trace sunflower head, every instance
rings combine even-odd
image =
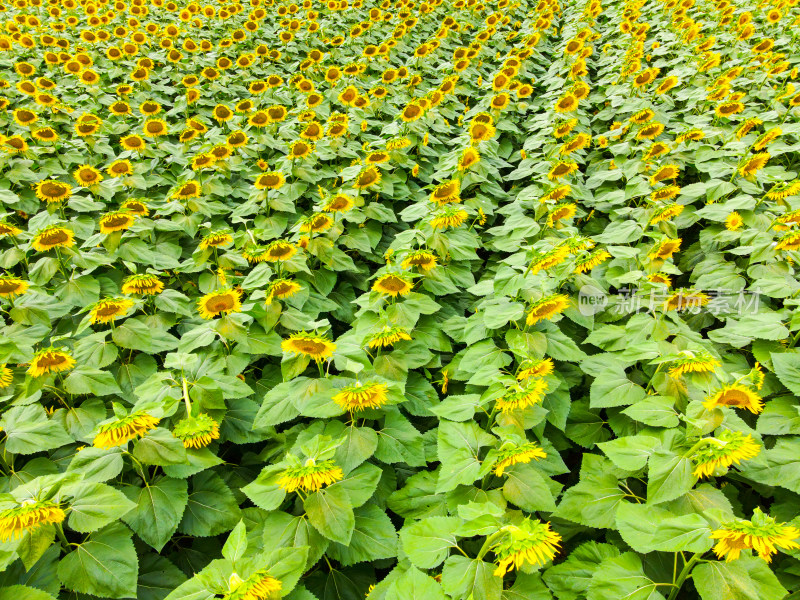
[[[398,342],[403,341],[410,341],[412,338],[404,328],[400,327],[395,327],[387,326],[385,327],[368,338],[368,346],[371,348],[384,348],[389,347]]]
[[[178,422],[173,429],[173,435],[183,442],[184,447],[198,449],[206,447],[213,441],[220,437],[219,428],[219,424],[211,417],[205,413],[201,413],[195,417],[190,416]]]
[[[495,576],[501,577],[511,570],[518,569],[527,564],[535,566],[541,565],[554,558],[559,549],[562,536],[551,530],[550,524],[537,520],[527,518],[518,525],[507,525],[502,530],[504,534],[493,549],[498,561],[498,565],[494,573]]]
[[[313,458],[309,458],[301,465],[292,466],[284,470],[278,481],[278,485],[289,493],[299,490],[306,492],[313,492],[343,479],[344,475],[341,468],[335,465],[332,460],[325,460],[317,463]]]
[[[241,291],[231,288],[223,288],[204,295],[197,303],[198,311],[203,319],[210,319],[223,314],[229,314],[241,311]]]
[[[711,535],[712,539],[719,540],[713,549],[718,558],[725,557],[726,563],[735,560],[739,557],[742,550],[755,550],[759,557],[769,563],[779,548],[786,550],[797,550],[800,546],[795,540],[800,537],[800,530],[792,526],[778,522],[773,518],[765,514],[757,506],[751,520],[739,519],[723,524],[722,528],[715,530]]]
[[[139,411],[126,416],[121,417],[100,426],[93,442],[94,447],[105,449],[110,449],[125,444],[129,441],[145,435],[148,431],[157,427],[159,420],[145,412]]]
[[[372,383],[362,384],[359,382],[344,388],[333,397],[334,402],[344,410],[351,412],[357,412],[369,408],[380,408],[388,402],[388,388],[386,384],[376,383]]]
[[[0,297],[12,299],[25,293],[28,289],[30,284],[26,281],[15,277],[5,276],[0,276]]]
[[[59,504],[49,501],[41,501],[32,499],[21,503],[17,506],[5,510],[0,513],[0,540],[5,542],[11,539],[19,539],[26,532],[31,532],[44,525],[62,523],[67,516]]]
[[[333,354],[336,348],[336,344],[323,337],[304,332],[300,332],[291,335],[282,342],[281,346],[284,352],[310,357],[318,362],[329,359]]]
[[[742,460],[747,460],[759,454],[761,448],[758,443],[753,440],[751,435],[736,431],[726,429],[715,438],[704,438],[703,443],[692,455],[692,460],[695,465],[694,474],[697,478],[709,477],[719,470],[726,469],[734,464],[738,464]]]
[[[164,284],[160,281],[156,275],[150,274],[134,274],[125,279],[122,286],[122,292],[126,294],[141,295],[156,295],[162,292],[164,288]]]
[[[94,305],[90,310],[90,315],[91,323],[106,323],[113,322],[118,318],[126,314],[134,305],[133,301],[126,299],[112,299],[110,298],[101,300]]]
[[[569,306],[569,297],[563,294],[553,294],[542,298],[532,305],[528,313],[526,321],[527,325],[533,325],[543,320],[549,320],[561,313]]]

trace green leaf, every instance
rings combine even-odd
[[[66,391],[72,394],[79,395],[92,394],[96,396],[103,396],[115,394],[120,394],[122,391],[111,373],[94,368],[83,366],[78,366],[65,377],[64,384]]]
[[[626,494],[619,488],[617,478],[610,474],[593,475],[585,478],[565,492],[554,515],[563,518],[591,527],[610,528],[614,524],[617,507],[623,500]]]
[[[617,511],[617,526],[625,542],[638,552],[645,553],[656,551],[671,552],[704,552],[712,548],[711,530],[706,520],[698,514],[692,514],[677,516],[665,509],[655,506],[625,502],[621,503]]]
[[[481,448],[495,443],[496,439],[491,435],[482,430],[478,424],[473,422],[462,423],[447,421],[442,421],[439,426],[438,437],[438,457],[442,465],[439,474],[439,480],[437,484],[437,492],[442,493],[454,489],[461,484],[471,484],[479,477],[482,466],[479,456]]]
[[[304,507],[310,523],[323,535],[331,540],[345,545],[349,544],[355,525],[355,519],[349,495],[345,489],[341,487],[330,486],[309,494],[304,502]]]
[[[128,499],[134,502],[134,509],[123,517],[123,521],[128,524],[139,537],[156,550],[160,552],[175,532],[183,516],[188,500],[188,485],[186,481],[181,479],[161,478],[141,488],[133,486],[127,486],[122,489]]]
[[[630,381],[622,370],[615,368],[610,368],[597,376],[590,387],[590,408],[604,408],[631,405],[643,400],[647,395],[644,389]]]
[[[0,426],[6,437],[5,444],[6,451],[15,454],[32,454],[53,449],[74,442],[61,424],[48,418],[43,407],[39,403],[25,406],[13,406],[5,412],[0,420]]]
[[[81,474],[83,482],[104,482],[114,478],[122,472],[123,462],[121,451],[117,450],[109,450],[91,447],[86,447],[75,454],[69,465],[67,472]]]
[[[332,543],[329,548],[327,554],[338,561],[344,566],[348,566],[361,562],[393,558],[397,555],[398,537],[392,522],[385,512],[378,507],[370,504],[354,510],[355,524],[352,536],[348,545]]]
[[[445,562],[442,572],[441,580],[444,591],[455,600],[469,600],[470,596],[484,600],[500,600],[503,586],[503,578],[494,576],[495,565],[476,559],[471,559],[460,555],[449,557]]]
[[[647,489],[647,499],[649,504],[656,504],[675,499],[689,491],[693,486],[696,480],[692,474],[692,463],[691,459],[663,450],[658,450],[650,457],[650,468]]]
[[[658,591],[658,583],[645,575],[640,558],[632,552],[626,552],[617,557],[608,558],[604,560],[594,574],[587,593],[587,600],[663,600],[663,596]]]
[[[679,421],[678,415],[674,408],[674,399],[668,397],[658,396],[648,396],[625,409],[623,413],[635,420],[654,427],[674,427],[678,425]]]
[[[606,442],[597,445],[611,460],[615,465],[622,469],[632,471],[637,471],[643,468],[655,449],[660,446],[660,441],[656,438],[640,434],[640,435],[622,437]]]
[[[10,586],[0,588],[0,600],[55,600],[54,596],[42,590],[24,585],[12,585]]]
[[[385,600],[407,600],[410,598],[416,598],[428,600],[447,600],[440,584],[435,580],[417,569],[412,567],[394,582],[392,584],[386,592]]]
[[[222,549],[222,556],[234,563],[244,555],[247,549],[247,537],[245,524],[242,519],[231,532],[228,537],[225,544]]]
[[[133,448],[133,456],[143,464],[161,466],[187,463],[187,454],[183,443],[168,430],[164,428],[159,427],[150,431],[143,437],[135,442]]]
[[[240,489],[257,506],[265,510],[270,511],[279,507],[283,502],[287,495],[285,490],[278,485],[278,481],[284,469],[273,465],[265,467],[260,473],[256,479],[249,484]]]
[[[274,511],[265,518],[263,525],[263,543],[278,548],[308,546],[309,550],[307,568],[312,567],[327,550],[331,542],[317,531],[304,516],[294,516],[278,511]]]
[[[82,482],[65,490],[67,494],[72,494],[73,498],[70,504],[69,526],[74,530],[85,533],[95,531],[122,517],[134,508],[134,504],[120,491],[106,484]]]
[[[510,502],[518,507],[530,512],[542,511],[553,512],[556,508],[552,492],[547,480],[533,464],[517,464],[505,472],[506,481],[503,487],[503,496]]]
[[[774,352],[770,354],[775,373],[780,381],[792,392],[796,395],[800,395],[800,353],[794,352],[776,353]]]
[[[400,532],[400,539],[402,543],[403,550],[413,564],[422,569],[431,569],[436,567],[448,557],[451,548],[457,546],[457,539],[453,532],[461,523],[460,519],[453,517],[432,517],[417,521],[404,527]]]
[[[543,577],[549,588],[553,590],[560,600],[574,600],[583,596],[590,586],[592,578],[604,560],[620,556],[620,550],[611,544],[603,544],[595,542],[586,542],[572,551],[564,562],[550,567],[545,571]]]
[[[737,560],[729,563],[714,561],[706,562],[696,566],[692,572],[692,579],[702,600],[782,600],[788,593],[766,563],[759,558],[743,556]]]
[[[371,498],[380,480],[383,473],[379,467],[371,464],[364,464],[351,472],[342,480],[333,484],[326,489],[344,489],[347,493],[349,498],[350,504],[353,508],[360,507]]]
[[[58,563],[58,576],[64,586],[72,591],[110,598],[136,598],[138,569],[138,560],[131,537],[131,533],[123,524],[115,523],[100,531],[90,534],[88,541],[81,543]]]
[[[232,492],[219,476],[209,471],[205,471],[191,477],[191,490],[183,517],[178,528],[181,533],[199,537],[215,536],[232,529],[241,518],[239,507]]]
[[[186,575],[171,562],[167,559],[153,553],[145,553],[140,560],[139,574],[137,585],[137,600],[163,600],[168,594],[186,581]]]

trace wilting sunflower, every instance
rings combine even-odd
[[[108,234],[129,229],[135,221],[135,215],[132,214],[125,211],[117,211],[115,212],[107,213],[100,218],[99,223],[100,233]]]
[[[564,113],[571,112],[577,109],[579,102],[576,96],[572,93],[568,92],[559,99],[554,106],[554,110],[558,113]]]
[[[289,279],[282,278],[270,282],[266,290],[266,303],[270,304],[273,299],[283,299],[291,297],[303,287],[296,282]]]
[[[408,294],[413,288],[413,283],[407,280],[403,274],[385,274],[378,278],[372,286],[372,290],[393,298],[399,295],[403,296]]]
[[[379,185],[382,178],[380,171],[374,166],[370,166],[361,170],[354,182],[353,187],[359,189],[366,189],[370,187]]]
[[[123,281],[122,288],[122,292],[126,294],[145,295],[156,295],[161,293],[164,288],[164,284],[160,281],[156,275],[148,274],[135,274],[129,276]]]
[[[751,178],[766,165],[770,158],[770,154],[766,152],[762,152],[752,156],[747,160],[742,165],[739,169],[739,174],[746,178]]]
[[[134,305],[133,301],[126,299],[107,298],[99,301],[90,309],[91,323],[103,323],[114,322],[117,318],[126,314]]]
[[[456,205],[446,205],[437,210],[434,214],[431,220],[431,225],[433,229],[445,229],[458,227],[464,223],[468,217],[468,213],[460,208]]]
[[[712,550],[718,558],[725,557],[726,563],[738,559],[742,550],[755,550],[759,557],[769,563],[779,547],[785,550],[795,550],[800,548],[800,544],[794,541],[800,536],[800,530],[792,526],[776,522],[774,518],[766,515],[757,506],[751,520],[737,519],[731,522],[723,524],[721,529],[717,529],[711,534],[711,538],[719,540]]]
[[[306,332],[299,332],[292,335],[282,342],[281,346],[284,352],[307,356],[317,361],[326,360],[332,356],[336,348],[336,344],[322,337]]]
[[[422,250],[411,252],[403,261],[401,266],[405,269],[416,267],[424,271],[429,271],[437,266],[437,258],[435,254]]]
[[[720,406],[730,406],[738,408],[744,408],[755,414],[757,414],[763,410],[763,404],[760,396],[754,391],[748,387],[735,382],[734,384],[724,386],[713,394],[707,397],[703,405],[708,411]]]
[[[775,247],[776,250],[781,250],[792,251],[800,249],[800,231],[794,231],[786,234],[779,239]]]
[[[202,190],[201,184],[195,180],[190,180],[180,185],[173,193],[172,197],[179,200],[185,200],[200,197]]]
[[[239,290],[230,288],[223,288],[206,294],[198,300],[197,305],[200,316],[205,319],[211,319],[224,313],[229,314],[241,311],[241,293]]]
[[[57,225],[52,225],[37,233],[33,239],[32,246],[36,251],[44,252],[53,248],[64,247],[70,247],[74,245],[74,239],[75,235],[73,231],[64,227]]]
[[[404,328],[400,327],[391,327],[387,326],[378,332],[370,336],[368,340],[368,346],[371,348],[384,348],[389,347],[398,342],[403,341],[410,341],[412,338]]]
[[[682,239],[665,239],[654,247],[652,251],[648,255],[649,260],[657,260],[661,261],[669,259],[672,255],[680,249]]]
[[[674,204],[669,205],[656,208],[654,213],[650,220],[650,225],[665,221],[668,221],[680,215],[684,209],[684,205]]]
[[[214,232],[205,236],[198,246],[199,249],[215,248],[230,245],[233,241],[233,236],[228,231],[224,231],[220,232]]]
[[[569,297],[562,294],[553,294],[542,298],[532,305],[528,313],[526,320],[526,325],[533,325],[543,320],[549,320],[561,313],[569,307]]]
[[[375,383],[362,384],[359,382],[345,387],[333,397],[334,402],[344,410],[351,412],[355,412],[362,411],[368,408],[380,408],[388,402],[388,388],[387,384]]]
[[[704,438],[700,447],[696,449],[691,458],[695,466],[693,473],[697,478],[710,477],[718,470],[725,469],[744,460],[748,460],[758,455],[761,448],[751,435],[726,429],[716,438]]]
[[[606,249],[598,249],[582,257],[576,259],[574,273],[585,273],[590,271],[612,257],[611,255]]]
[[[548,384],[544,379],[540,378],[531,381],[526,388],[508,391],[501,397],[496,400],[496,408],[503,413],[508,413],[517,410],[523,410],[539,403],[543,400],[544,396],[548,389]]]
[[[48,203],[57,203],[69,198],[72,192],[72,187],[68,184],[52,180],[44,180],[35,185],[35,191],[36,195],[39,199]]]
[[[557,180],[567,176],[577,171],[578,167],[577,163],[569,161],[560,161],[552,167],[548,173],[548,179],[553,180]]]
[[[104,424],[99,427],[98,432],[93,441],[93,446],[102,449],[108,449],[120,446],[138,437],[142,437],[149,431],[157,427],[159,420],[146,412],[139,411]]]
[[[30,284],[28,282],[18,278],[9,276],[0,276],[0,297],[12,299],[25,293],[28,289]]]
[[[95,168],[89,165],[84,165],[79,167],[73,172],[73,176],[80,185],[87,188],[99,184],[103,179],[102,174]]]
[[[335,465],[332,460],[326,460],[318,463],[312,458],[308,458],[304,464],[285,469],[278,480],[278,486],[291,494],[299,489],[305,492],[314,492],[343,479],[344,475],[341,468]]]
[[[437,185],[431,194],[429,200],[438,204],[441,205],[460,202],[460,181],[456,179]]]
[[[52,347],[39,350],[34,356],[27,371],[27,373],[34,377],[40,377],[52,373],[56,373],[71,370],[76,363],[75,359],[66,351]]]
[[[478,151],[471,147],[467,147],[462,152],[458,164],[458,171],[465,171],[480,162],[480,155]]]
[[[561,536],[550,529],[550,524],[537,520],[526,518],[518,525],[507,525],[502,528],[504,535],[499,543],[492,548],[498,560],[498,565],[493,574],[500,578],[513,569],[520,569],[523,565],[528,564],[535,566],[542,565],[554,558],[559,549]]]
[[[675,377],[683,375],[687,373],[706,373],[713,372],[716,368],[720,366],[720,362],[708,353],[704,351],[696,353],[685,351],[682,357],[672,361],[672,365],[669,371],[670,376]]]
[[[32,532],[44,525],[62,523],[67,516],[59,504],[49,501],[41,501],[32,499],[25,501],[14,507],[5,510],[0,513],[0,541],[6,542],[11,539],[19,539],[27,532]]]
[[[503,475],[505,469],[516,464],[526,464],[533,460],[538,460],[546,457],[547,455],[538,444],[531,442],[521,445],[509,445],[500,449],[496,460],[494,464],[494,474],[499,477]]]
[[[327,212],[332,212],[343,213],[352,209],[354,205],[354,201],[352,197],[342,193],[339,193],[331,196],[325,203],[322,209]]]
[[[231,575],[228,581],[230,591],[223,596],[221,600],[279,600],[281,594],[282,584],[280,580],[273,577],[265,571],[258,571],[243,581],[235,572]]]
[[[219,426],[217,422],[206,413],[201,413],[195,417],[190,416],[178,422],[175,426],[172,432],[174,436],[182,441],[185,448],[201,449],[207,446],[214,440],[220,438]]]

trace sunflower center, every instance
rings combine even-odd
[[[44,195],[50,197],[57,197],[61,196],[66,193],[67,190],[65,186],[57,183],[47,183],[42,186],[41,190]]]
[[[295,347],[303,353],[311,355],[316,355],[324,353],[326,349],[326,347],[324,343],[311,340],[295,340],[294,343]]]
[[[119,163],[114,165],[113,165],[111,169],[115,174],[124,174],[129,172],[128,164],[124,163]]]
[[[720,397],[718,401],[719,404],[731,406],[742,406],[749,403],[749,399],[747,395],[741,391],[736,389],[732,389],[724,392]]]
[[[42,242],[48,245],[60,244],[65,242],[69,240],[67,233],[62,230],[58,230],[53,232],[49,232],[42,235]]]
[[[229,295],[215,295],[208,299],[206,303],[206,307],[210,312],[217,313],[231,310],[234,306],[234,299]]]
[[[107,227],[118,227],[127,224],[129,220],[129,217],[125,215],[114,215],[104,220],[103,224]]]
[[[116,315],[120,312],[120,307],[116,305],[105,305],[95,311],[98,317],[108,317]]]
[[[147,128],[148,133],[153,133],[151,134],[160,133],[163,131],[163,126],[161,123],[157,122],[151,122],[153,123],[148,123]]]
[[[187,195],[196,193],[197,189],[195,185],[193,184],[186,184],[180,189],[180,193],[183,195]]]
[[[281,245],[273,247],[269,251],[269,256],[277,258],[285,256],[291,252],[291,246],[287,244],[288,245]]]
[[[56,366],[61,364],[66,361],[66,357],[60,354],[51,353],[47,353],[37,359],[37,367],[42,368],[46,368]]]
[[[5,294],[17,291],[21,287],[20,283],[12,280],[0,280],[0,294]]]
[[[398,292],[404,290],[407,286],[407,282],[400,278],[392,275],[386,278],[381,282],[381,286],[386,289],[393,292]]]

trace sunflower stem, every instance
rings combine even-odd
[[[684,582],[690,574],[692,569],[699,560],[702,554],[703,553],[696,553],[686,562],[677,579],[672,582],[674,586],[667,600],[675,600]]]
[[[487,537],[483,545],[479,551],[476,557],[477,560],[482,560],[485,555],[491,548],[495,541],[499,538],[505,533],[505,529],[501,529]]]
[[[182,380],[183,399],[184,399],[187,414],[187,418],[191,416],[192,409],[189,394],[188,387],[188,383],[185,377],[183,377]]]

